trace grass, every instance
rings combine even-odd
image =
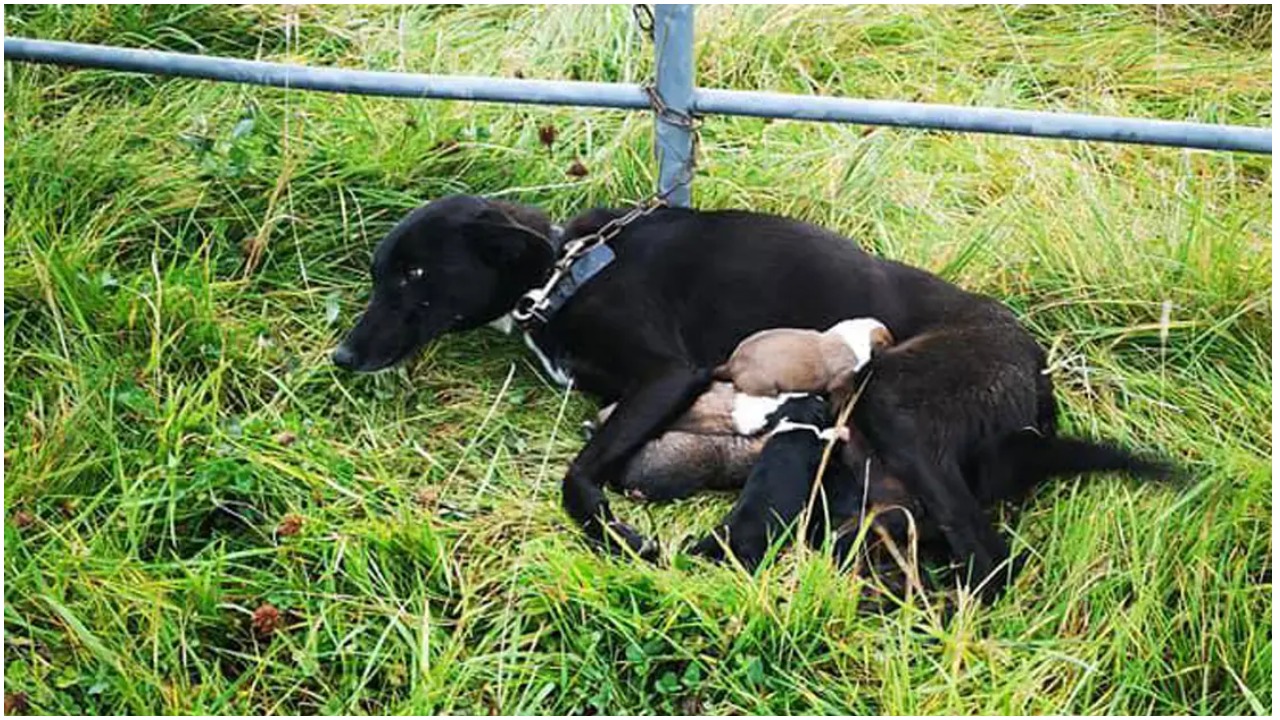
[[[556,216],[644,195],[654,185],[649,116],[615,112],[337,96],[5,64],[4,595],[6,709],[46,713],[1271,713],[1271,158],[1263,156],[727,118],[708,119],[694,201],[701,207],[752,207],[821,222],[884,255],[920,265],[1010,303],[1050,350],[1068,429],[1166,452],[1192,467],[1196,480],[1182,493],[1117,480],[1065,481],[1039,494],[1007,530],[1034,556],[1006,599],[941,620],[920,600],[887,617],[859,607],[859,584],[814,553],[788,554],[753,578],[729,568],[640,566],[591,554],[558,509],[558,480],[581,443],[576,428],[591,406],[548,385],[517,341],[486,331],[444,339],[400,371],[358,378],[333,371],[326,354],[362,304],[370,249],[401,213],[427,198],[465,190],[540,204]],[[1271,125],[1270,8],[774,7],[700,8],[696,65],[703,85]],[[630,24],[627,7],[7,7],[6,33],[363,68],[638,82],[651,71],[651,49]],[[668,544],[707,529],[730,501],[713,496],[659,509],[614,499],[619,512]],[[538,144],[542,125],[559,130],[553,149]],[[565,174],[576,159],[590,171],[583,179]]]

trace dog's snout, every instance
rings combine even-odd
[[[348,370],[353,369],[356,363],[356,354],[345,344],[340,344],[333,352],[331,356],[332,362],[339,367]]]

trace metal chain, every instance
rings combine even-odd
[[[653,11],[647,4],[632,4],[632,14],[638,28],[653,42],[655,33],[655,21]]]
[[[667,189],[655,195],[665,201],[674,191],[691,183],[694,178],[701,141],[700,129],[701,118],[693,113],[676,110],[666,104],[652,81],[642,86],[659,121],[685,128],[690,131],[692,141],[689,155],[682,168],[679,178]]]
[[[692,183],[696,170],[696,165],[701,143],[700,129],[701,118],[692,113],[673,109],[663,99],[656,85],[656,79],[651,79],[641,86],[646,95],[658,121],[684,128],[690,131],[692,142],[690,152],[677,180],[667,189],[653,196],[664,201],[675,191]],[[634,4],[632,7],[633,15],[640,30],[649,37],[651,42],[656,42],[654,13],[647,4]]]
[[[666,105],[653,80],[641,85],[658,120],[690,130],[692,137],[691,151],[678,179],[666,190],[653,193],[645,199],[635,203],[629,211],[605,224],[595,231],[572,239],[567,242],[548,279],[541,287],[533,289],[523,295],[511,314],[517,325],[527,326],[535,319],[546,321],[541,312],[547,304],[551,292],[570,269],[575,261],[599,245],[617,236],[629,224],[667,205],[667,200],[673,192],[691,183],[694,177],[700,145],[700,118],[692,113],[676,110]],[[646,4],[634,4],[632,8],[633,16],[640,30],[653,41],[654,37],[654,19],[652,11]]]
[[[656,194],[635,205],[625,214],[607,222],[596,231],[569,240],[546,282],[540,287],[525,293],[512,311],[512,318],[520,327],[527,327],[535,318],[544,323],[546,319],[542,314],[551,292],[565,275],[569,273],[574,262],[594,248],[617,236],[630,223],[667,205],[664,197]]]

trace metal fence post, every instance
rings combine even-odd
[[[672,110],[682,114],[691,112],[694,92],[694,51],[693,4],[656,4],[655,11],[656,88],[664,103]],[[693,149],[693,131],[688,127],[668,121],[659,115],[655,117],[656,133],[655,149],[659,166],[659,192],[665,192],[681,180]],[[672,191],[667,200],[673,205],[689,206],[691,198],[689,183]]]

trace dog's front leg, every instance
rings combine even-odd
[[[658,554],[657,546],[627,524],[617,520],[608,506],[602,487],[611,472],[616,472],[646,442],[653,437],[669,422],[685,410],[710,383],[710,370],[687,367],[674,367],[641,384],[623,397],[605,422],[594,434],[572,464],[563,482],[563,503],[567,512],[585,531],[589,539],[614,553],[622,550],[617,539],[645,559],[654,560]]]

